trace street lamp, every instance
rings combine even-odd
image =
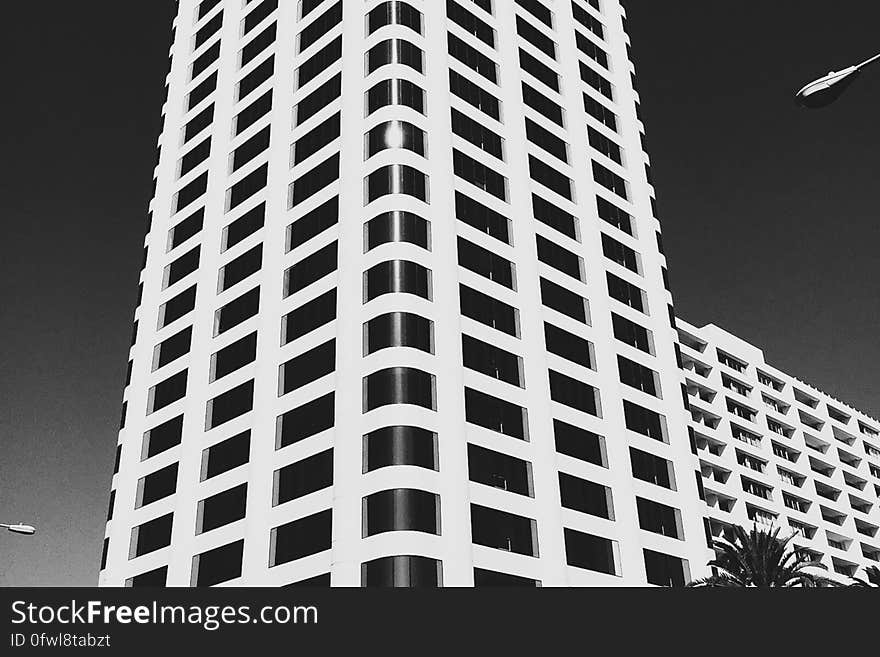
[[[874,62],[880,60],[880,53],[861,63],[836,72],[832,71],[820,78],[809,83],[799,90],[796,95],[796,101],[800,106],[812,109],[824,107],[835,101],[858,76],[862,69]]]
[[[0,523],[0,528],[5,528],[9,531],[13,533],[28,535],[33,535],[36,531],[34,527],[32,526],[19,523],[17,524],[4,524]]]

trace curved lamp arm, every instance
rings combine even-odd
[[[836,100],[857,77],[861,70],[873,63],[880,61],[880,52],[878,54],[860,63],[837,72],[833,71],[822,77],[809,83],[800,89],[796,95],[796,101],[800,106],[813,109],[827,106]]]

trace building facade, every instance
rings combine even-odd
[[[698,458],[691,453],[674,321],[623,9],[617,0],[179,0],[158,156],[100,576],[101,585],[194,585],[473,586],[507,584],[554,586],[679,585],[706,572],[707,548]]]
[[[846,583],[853,576],[864,576],[863,569],[880,563],[880,422],[766,363],[762,350],[712,324],[699,329],[679,319],[677,325],[691,413],[690,427],[693,450],[699,457],[707,510],[708,532],[719,538],[730,525],[780,527],[783,535],[794,533],[793,545],[812,560],[821,561],[831,577]]]

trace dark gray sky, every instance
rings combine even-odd
[[[879,417],[880,209],[876,200],[880,138],[880,67],[866,73],[836,106],[815,113],[797,109],[792,93],[809,79],[868,57],[880,49],[876,29],[880,6],[860,0],[840,0],[834,4],[785,0],[746,3],[631,0],[626,4],[677,312],[693,324],[713,322],[764,348],[769,362]],[[126,3],[123,12],[118,2],[54,3],[50,13],[40,3],[11,3],[3,12],[9,29],[0,47],[5,49],[2,155],[0,162],[0,216],[3,220],[0,297],[0,522],[32,521],[41,531],[31,539],[0,533],[0,585],[93,585],[96,581],[152,171],[173,9],[171,0]]]

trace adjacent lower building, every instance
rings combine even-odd
[[[719,539],[729,525],[779,527],[783,536],[795,534],[792,544],[805,557],[823,563],[831,577],[847,583],[852,576],[864,576],[863,568],[880,565],[880,422],[767,363],[761,349],[713,325],[697,328],[679,319],[677,325],[690,409],[692,450],[699,458],[708,534]]]

